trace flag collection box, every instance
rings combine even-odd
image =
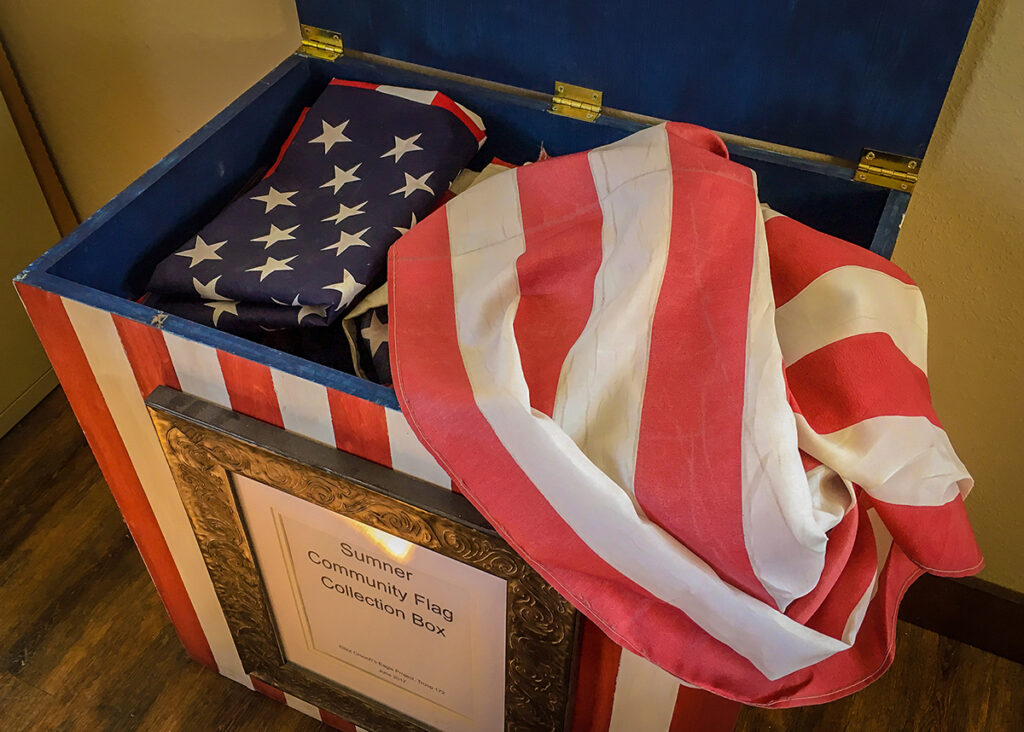
[[[439,90],[483,117],[495,156],[517,164],[535,160],[541,149],[556,156],[609,143],[666,117],[723,130],[733,158],[756,169],[761,200],[817,228],[889,256],[931,132],[972,17],[974,4],[935,3],[924,19],[918,11],[878,1],[809,12],[737,0],[731,10],[678,8],[666,3],[642,12],[623,2],[606,3],[583,22],[568,9],[526,2],[498,11],[487,3],[442,3],[439,7],[409,6],[390,0],[369,6],[342,0],[298,0],[305,44],[296,52],[16,278],[16,286],[185,648],[194,659],[226,676],[345,730],[353,723],[251,677],[244,668],[146,408],[145,397],[164,385],[450,490],[450,479],[416,438],[390,389],[137,303],[156,263],[212,219],[275,154],[297,116],[333,78]],[[694,719],[688,715],[706,702],[649,662],[617,647],[592,626],[584,625],[577,677],[573,729],[667,729]],[[524,89],[551,89],[556,77],[601,88],[606,108],[574,96],[575,87],[557,82],[554,95]],[[864,147],[902,152],[906,157],[860,151]]]

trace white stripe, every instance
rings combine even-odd
[[[451,490],[451,479],[434,458],[420,442],[410,427],[406,418],[400,411],[385,408],[385,413],[392,465],[393,469],[445,488]]]
[[[336,446],[335,437],[326,388],[320,385],[290,374],[271,368],[270,370],[285,429],[323,443],[332,447]]]
[[[888,503],[912,506],[937,506],[946,504],[959,494],[966,496],[973,484],[971,477],[956,455],[946,433],[923,416],[882,416],[870,418],[838,431],[822,435],[815,433],[803,416],[798,414],[796,418],[801,449],[832,468],[850,482],[858,484],[873,497]]]
[[[892,536],[875,509],[868,509],[866,513],[872,528],[876,551],[876,566],[871,582],[851,612],[843,631],[842,637],[844,641],[853,644],[861,627],[871,601],[877,593],[879,579],[885,567],[893,541]]]
[[[680,683],[678,679],[647,660],[623,649],[620,658],[609,728],[609,732],[665,732],[670,727]]]
[[[215,349],[164,331],[164,339],[180,384],[184,392],[230,409],[230,399],[226,388],[220,363]]]
[[[485,126],[481,117],[463,105],[457,102],[454,102],[457,107],[473,122],[480,131],[485,131]],[[480,144],[482,145],[483,141],[481,139]]]
[[[424,90],[398,87],[386,85],[377,86],[377,91],[391,95],[403,98],[420,103],[430,105],[434,98],[437,92],[432,90]]]
[[[774,313],[767,245],[761,207],[754,206],[754,249],[748,306],[741,442],[741,492],[744,541],[754,574],[783,612],[791,601],[808,593],[817,585],[824,566],[827,532],[834,524],[833,517],[813,510],[815,501],[797,449],[797,432],[784,381],[782,355],[775,332]]]
[[[744,656],[770,679],[775,679],[847,649],[847,644],[807,628],[721,580],[708,565],[655,524],[638,514],[629,495],[591,462],[578,446],[549,418],[532,410],[514,336],[513,323],[519,295],[514,262],[524,249],[514,176],[497,176],[467,190],[446,207],[449,224],[457,334],[462,357],[478,409],[531,482],[582,541],[614,569],[686,614],[706,631]]]
[[[923,299],[918,289],[877,270],[850,265],[839,267],[822,274],[776,311],[776,324],[783,356],[787,365],[792,365],[801,358],[829,344],[850,336],[871,333],[886,333],[909,360],[927,374],[927,318]]]
[[[288,693],[284,692],[285,701],[288,707],[297,710],[318,721],[322,721],[319,708],[314,705]]]
[[[110,313],[62,298],[67,314],[78,337],[107,407],[114,421],[199,620],[221,674],[252,688],[251,680],[244,671],[213,585],[130,365]]]
[[[650,344],[651,327],[668,258],[671,216],[672,177],[666,128],[660,125],[632,135],[622,142],[592,151],[588,156],[603,216],[601,237],[602,260],[594,281],[592,312],[584,329],[568,353],[562,366],[552,417],[597,467],[634,497],[634,476]]]

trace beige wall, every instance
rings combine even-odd
[[[976,479],[976,490],[966,503],[988,564],[982,578],[1024,592],[1024,349],[1024,0],[982,0],[971,34],[934,135],[896,249],[895,260],[912,274],[926,295],[930,325],[929,371],[936,408],[959,454]]]
[[[1019,287],[1024,271],[1024,135],[1024,0],[984,0],[928,155],[895,257],[920,281],[929,303],[932,329],[931,371],[936,403],[956,446],[979,482],[968,504],[989,563],[984,577],[1024,592],[1024,500],[1018,487],[1024,468],[1022,371],[1024,367],[1024,342],[1019,333],[1024,307]],[[298,45],[297,21],[292,0],[183,0],[174,3],[104,0],[90,2],[7,0],[0,4],[0,29],[75,204],[82,215],[90,213],[207,120]]]
[[[0,33],[77,212],[83,219],[161,158],[299,46],[300,39],[294,0],[176,0],[172,2],[148,2],[137,0],[1,0],[0,5]]]

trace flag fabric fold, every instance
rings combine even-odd
[[[932,409],[926,375],[926,322],[921,294],[907,275],[879,256],[799,224],[760,205],[753,171],[729,160],[722,141],[702,128],[672,123],[647,129],[611,145],[503,172],[467,189],[402,237],[388,255],[390,372],[405,416],[420,439],[466,495],[518,552],[611,638],[691,684],[752,704],[782,707],[824,702],[856,691],[881,674],[892,658],[897,606],[909,583],[924,571],[953,575],[974,574],[982,564],[962,503],[972,484]]]
[[[328,326],[356,303],[364,290],[383,283],[388,248],[406,230],[433,210],[485,139],[484,123],[474,113],[438,92],[346,81],[334,79],[301,117],[267,177],[229,205],[191,239],[157,265],[149,284],[151,306],[232,332],[250,334]],[[344,350],[343,338],[335,345]]]

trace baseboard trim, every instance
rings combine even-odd
[[[26,389],[10,404],[0,412],[0,437],[6,434],[44,398],[58,385],[58,381],[51,367]]]
[[[925,574],[913,584],[903,599],[899,614],[900,619],[958,641],[998,655],[1024,665],[1024,594],[975,578],[952,579]]]

